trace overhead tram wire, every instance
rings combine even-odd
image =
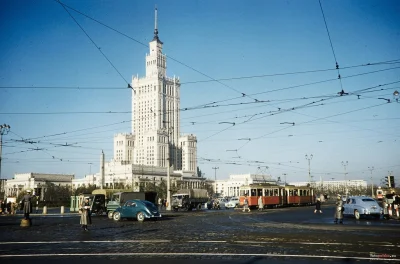
[[[118,87],[92,87],[70,86],[0,86],[0,89],[55,89],[78,90],[126,90],[126,88]],[[221,81],[236,80],[258,78],[269,77],[289,75],[302,74],[321,72],[328,71],[332,71],[337,70],[333,68],[331,69],[324,69],[304,71],[282,73],[268,74],[250,76],[246,76],[227,78],[215,79]],[[362,64],[344,67],[341,67],[341,70],[361,67],[365,67],[378,65],[389,64],[396,64],[400,63],[400,59],[396,59],[394,60]],[[191,84],[209,82],[214,82],[214,80],[204,80],[200,81],[193,81],[183,82],[180,84]]]
[[[302,87],[307,86],[319,84],[328,82],[335,81],[338,79],[336,78],[333,78],[329,79],[313,82],[297,85],[285,87],[267,91],[250,94],[251,95],[257,95],[271,93],[286,90]],[[199,109],[208,107],[211,105],[218,103],[230,101],[242,98],[243,97],[232,97],[234,98],[223,99],[225,100],[216,101],[199,105],[195,107],[186,107],[181,109],[181,111],[189,110],[194,109]],[[400,69],[400,67],[391,67],[393,68],[389,68],[367,72],[341,77],[343,79],[356,77],[371,74],[391,70]],[[262,101],[264,100],[259,100]]]
[[[63,3],[59,0],[53,0],[61,4],[64,8],[64,9],[68,8],[86,17],[91,20],[96,22],[121,35],[127,37],[127,38],[132,40],[139,44],[144,45],[147,49],[148,45],[129,36],[125,34],[120,31],[113,28],[89,16],[67,5]],[[228,88],[242,95],[242,97],[247,97],[256,100],[256,99],[251,97],[240,91],[230,86],[225,84],[206,74],[176,59],[167,55],[164,55],[168,58],[192,70]],[[73,16],[70,13],[71,17]],[[122,75],[121,76],[123,79]]]
[[[337,72],[338,72],[338,77],[340,84],[341,89],[343,92],[343,87],[340,73],[339,66],[334,49],[331,38],[329,30],[327,24],[324,12],[322,7],[321,0],[319,0],[319,3],[322,15],[324,20],[325,26],[328,36],[330,43],[331,49],[335,60]]]
[[[311,97],[307,97],[287,99],[275,100],[271,100],[269,106],[273,106],[275,101],[281,102],[282,101],[290,102],[295,101],[301,101],[313,99],[324,98],[328,99],[329,98],[336,98],[340,97],[336,94],[334,95],[327,95]],[[324,103],[324,105],[328,105],[338,103],[342,103],[352,101],[363,100],[369,98],[374,98],[372,97],[367,97],[362,94],[366,93],[377,92],[387,90],[391,90],[398,87],[393,87],[389,88],[383,89],[382,88],[377,90],[367,91],[360,93],[356,93],[354,92],[349,94],[359,95],[363,97],[359,98],[356,98],[344,101],[336,102]],[[261,106],[249,107],[244,109],[230,110],[222,112],[219,111],[218,113],[231,113],[235,111],[237,111],[248,110],[248,109],[264,107],[262,104]],[[192,124],[184,125],[187,126],[185,127],[194,125],[193,123],[198,124],[208,124],[218,122],[224,120],[216,120],[218,121],[200,122],[191,122],[189,121],[185,123],[190,123]],[[215,116],[215,113],[209,113],[211,114],[198,115],[185,118],[181,120],[186,120],[196,118],[208,116]],[[256,115],[266,114],[268,112],[261,112],[263,113],[250,114],[242,116],[236,116],[234,117],[235,119],[248,117]],[[380,85],[379,86],[375,86],[371,87],[372,88],[379,87],[383,85]],[[389,84],[384,84],[384,85],[388,85]],[[387,95],[383,95],[381,96],[385,96]]]
[[[59,3],[79,27],[89,39],[96,48],[110,64],[124,81],[127,85],[128,88],[131,88],[131,86],[129,83],[123,76],[120,72],[114,65],[110,60],[104,53],[101,49],[88,34],[78,22],[74,17],[67,9],[62,2],[58,0],[54,0]]]
[[[329,118],[337,116],[339,116],[347,114],[364,110],[380,106],[387,105],[387,103],[381,103],[383,104],[374,105],[357,109],[341,113],[335,114],[330,116],[318,118],[308,121],[302,122],[295,125],[297,126],[313,122]],[[252,140],[255,140],[260,139],[268,135],[270,135],[283,130],[290,128],[294,127],[293,126],[290,126],[271,132],[264,135],[256,138],[252,138]]]
[[[384,103],[382,104],[376,105],[363,108],[350,111],[343,113],[336,114],[331,116],[320,118],[305,122],[300,123],[295,125],[299,125],[308,123],[332,117],[346,114],[363,110],[383,105],[388,103]],[[274,115],[291,111],[303,108],[306,106],[320,102],[321,100],[318,101],[309,103],[301,106],[289,108],[282,111],[277,111],[273,113],[271,113],[267,115],[256,119],[252,119],[251,121],[257,120],[263,118]],[[251,138],[251,140],[255,139],[259,139],[271,134],[285,130],[294,126],[291,126],[293,125],[286,127],[269,133],[259,137],[255,138]],[[223,132],[233,127],[234,126],[231,126],[216,133],[211,135],[204,139],[198,142],[203,141]],[[238,123],[235,125],[241,125],[248,122],[240,122],[242,123]],[[377,86],[381,86],[383,85],[379,85]]]
[[[238,77],[224,78],[218,79],[216,80],[223,81],[237,80],[248,79],[259,78],[280,76],[293,75],[303,74],[314,73],[332,71],[337,71],[337,69],[335,68],[332,68],[328,69],[321,69],[304,71],[288,72],[283,73],[265,74],[260,75],[244,76]],[[351,69],[361,67],[380,65],[385,64],[389,64],[389,62],[391,62],[390,64],[396,64],[400,63],[400,59],[395,59],[395,60],[373,63],[362,64],[344,67],[340,69]],[[213,82],[213,80],[198,80],[200,81],[195,81],[181,82],[181,85],[186,84],[191,84],[202,83]]]

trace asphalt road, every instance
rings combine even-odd
[[[138,260],[142,263],[210,263],[315,263],[356,263],[373,262],[400,263],[400,221],[390,220],[363,219],[359,221],[346,217],[343,225],[333,223],[334,207],[323,207],[323,214],[313,214],[313,207],[297,207],[266,210],[262,212],[254,211],[247,213],[237,210],[178,212],[165,212],[162,220],[139,222],[125,220],[118,222],[109,219],[105,216],[93,216],[89,232],[82,231],[79,224],[79,216],[75,214],[32,215],[32,227],[19,227],[21,216],[0,216],[0,263],[32,262],[37,263],[104,263],[108,262],[131,263]]]

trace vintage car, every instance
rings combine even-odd
[[[143,222],[147,217],[147,219],[152,218],[161,218],[161,214],[159,212],[157,207],[152,203],[148,201],[144,200],[128,200],[121,206],[116,209],[113,214],[113,218],[116,222],[117,221],[121,220],[122,218],[131,219],[136,218],[137,220],[138,221]]]
[[[383,210],[379,205],[376,200],[366,196],[354,196],[347,198],[347,202],[343,204],[344,209],[343,214],[346,216],[354,216],[357,220],[361,218],[361,216],[372,216],[378,219],[380,218],[383,213]]]
[[[228,208],[235,208],[239,206],[239,198],[237,197],[233,197],[224,205]]]

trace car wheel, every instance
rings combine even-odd
[[[141,212],[139,212],[136,217],[137,219],[137,221],[142,222],[144,221],[145,217],[143,213]]]
[[[109,219],[113,219],[113,215],[114,211],[108,211],[108,213],[107,214]]]
[[[202,209],[202,205],[200,204],[197,205],[197,210],[201,210]]]
[[[355,218],[358,220],[360,219],[360,214],[358,210],[355,210],[354,213]]]
[[[120,212],[114,212],[113,217],[114,220],[116,221],[120,221],[121,220],[121,216]]]

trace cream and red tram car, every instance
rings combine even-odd
[[[282,186],[267,184],[249,184],[251,185],[240,186],[240,205],[243,206],[244,202],[245,195],[247,195],[248,202],[249,206],[253,208],[258,206],[258,200],[261,195],[264,207],[265,208],[271,208],[279,206],[302,205],[311,204],[315,202],[314,197],[314,193],[312,188],[304,186],[300,187],[292,186]]]

